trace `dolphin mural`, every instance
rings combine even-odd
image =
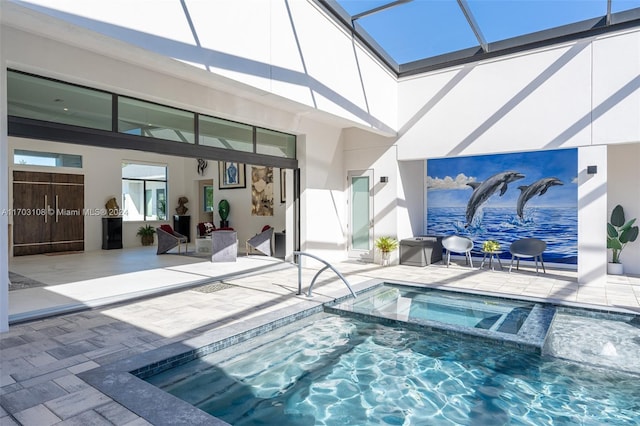
[[[517,201],[517,215],[522,219],[524,214],[523,210],[526,203],[537,194],[540,196],[546,193],[551,186],[563,185],[563,182],[554,177],[539,179],[539,180],[527,186],[525,185],[517,187],[521,190],[521,192]]]
[[[470,226],[478,208],[490,198],[496,191],[500,190],[500,196],[504,195],[508,188],[508,183],[526,177],[522,174],[515,171],[505,171],[491,176],[482,182],[470,182],[466,184],[474,189],[474,190],[467,204],[466,215],[466,227]]]

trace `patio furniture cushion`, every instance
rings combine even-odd
[[[216,228],[214,224],[211,222],[201,222],[197,224],[198,234],[198,236],[203,237],[210,235]]]
[[[160,225],[160,229],[161,229],[166,232],[172,234],[174,232],[172,227],[171,226],[167,224],[162,224],[164,225]]]

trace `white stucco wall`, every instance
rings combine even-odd
[[[301,172],[301,192],[300,196],[301,210],[301,251],[308,251],[329,261],[343,260],[345,255],[347,226],[347,218],[344,209],[346,203],[343,144],[341,137],[341,130],[310,121],[304,120],[300,123],[305,135],[304,142],[298,144],[299,165]]]
[[[603,284],[606,279],[607,269],[606,231],[607,205],[607,190],[608,186],[607,175],[607,146],[595,146],[593,147],[585,147],[578,150],[578,169],[577,173],[578,181],[578,282],[582,284],[592,283]],[[587,174],[587,169],[589,165],[598,167],[598,174]]]
[[[613,144],[640,141],[640,31],[636,30],[624,34],[602,37],[592,44],[593,54],[593,112],[592,117],[593,123],[592,140],[593,144]]]
[[[636,225],[640,226],[640,143],[633,144],[622,144],[609,146],[607,153],[608,171],[607,200],[607,212],[605,218],[607,222],[614,207],[619,204],[623,206],[626,221],[636,218]],[[624,249],[620,257],[625,273],[640,275],[640,236],[636,241],[628,244]],[[606,257],[610,260],[611,255],[610,250]]]
[[[400,133],[398,148],[400,160],[575,147],[595,144],[639,141],[640,87],[640,33],[638,29],[591,39],[582,40],[404,79],[399,84],[399,119]]]
[[[399,179],[398,166],[396,160],[396,147],[394,143],[394,139],[372,134],[358,129],[344,129],[343,136],[345,141],[344,148],[344,169],[343,173],[346,190],[349,191],[349,184],[347,180],[348,171],[373,170],[373,236],[374,240],[382,236],[391,236],[398,239],[398,208],[401,203],[399,188],[401,184]],[[399,251],[391,252],[391,263],[397,263]],[[380,253],[374,249],[374,261],[380,262]],[[384,176],[388,177],[388,182],[384,183],[380,182],[380,178]],[[345,215],[349,216],[349,206],[345,204]]]

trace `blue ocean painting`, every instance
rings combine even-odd
[[[436,159],[427,160],[426,235],[461,235],[469,237],[474,241],[474,256],[479,256],[483,241],[494,240],[499,242],[503,251],[501,258],[509,259],[508,246],[514,241],[521,238],[539,238],[547,243],[547,249],[543,255],[544,262],[577,265],[577,149]]]

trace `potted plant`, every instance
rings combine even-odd
[[[140,226],[137,232],[137,236],[141,236],[141,241],[143,246],[146,246],[153,245],[154,241],[154,235],[156,232],[155,228],[154,228],[150,225]]]
[[[382,266],[389,266],[390,253],[398,247],[398,241],[392,237],[384,236],[378,238],[374,243],[376,248],[381,252],[382,256]]]
[[[639,232],[638,226],[633,226],[636,219],[632,219],[626,222],[623,207],[620,205],[616,205],[611,214],[610,222],[607,225],[607,248],[612,250],[612,261],[608,263],[608,273],[618,275],[623,273],[623,265],[620,261],[620,255],[627,243],[635,241],[637,239]]]
[[[482,251],[490,253],[497,252],[500,250],[500,243],[494,240],[488,240],[483,242]]]

